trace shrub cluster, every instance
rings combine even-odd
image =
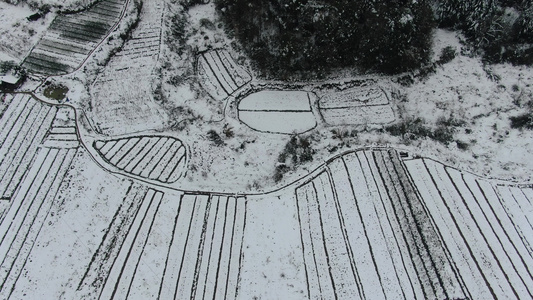
[[[436,62],[439,64],[445,64],[453,60],[456,56],[456,48],[452,46],[447,46],[441,50],[441,53],[438,61]]]
[[[187,19],[186,14],[182,11],[178,11],[176,12],[170,12],[171,17],[170,18],[169,31],[166,40],[167,45],[169,46],[170,50],[178,54],[178,55],[182,55],[185,51],[185,47],[187,38],[186,33]]]
[[[421,138],[430,138],[446,145],[453,141],[454,141],[454,134],[457,127],[463,126],[465,122],[452,117],[446,118],[440,118],[438,119],[434,128],[428,126],[423,118],[417,117],[419,118],[408,118],[399,123],[388,126],[384,129],[392,135],[401,137],[406,141],[412,141]]]
[[[225,144],[224,142],[218,133],[214,130],[209,130],[207,133],[207,138],[217,146],[221,146]]]
[[[511,128],[520,129],[529,129],[529,130],[533,129],[533,115],[530,113],[523,113],[523,114],[516,116],[512,116],[509,118],[511,122]]]
[[[283,177],[284,174],[290,170],[303,163],[309,162],[313,160],[313,156],[316,151],[311,146],[312,141],[310,137],[299,136],[295,135],[296,136],[292,136],[278,157],[278,164],[275,170],[274,178],[275,182],[279,182]]]

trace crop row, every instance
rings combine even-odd
[[[144,77],[152,73],[152,69],[151,65],[155,64],[155,57],[159,54],[161,38],[161,24],[164,2],[160,1],[150,1],[144,3],[141,17],[137,26],[131,33],[131,37],[127,40],[119,52],[111,60],[108,65],[108,71],[98,78],[97,85],[105,85],[105,83],[117,78],[121,78],[121,76],[117,76],[116,71],[125,71],[128,73],[142,73]],[[126,80],[131,80],[132,76],[128,76]],[[152,59],[152,62],[146,61]]]
[[[465,291],[465,296],[471,299],[488,299],[505,298],[522,299],[531,298],[533,294],[533,261],[531,247],[533,232],[527,211],[531,211],[531,201],[526,196],[532,189],[506,186],[496,187],[489,182],[427,159],[417,159],[406,162],[407,168],[424,201],[430,216],[438,229],[439,233],[453,263],[460,272],[461,281]]]
[[[119,18],[124,6],[124,0],[117,1],[107,0],[98,2],[97,4],[85,11],[72,15],[60,15],[56,17],[48,29],[45,35],[33,49],[24,62],[24,66],[35,72],[53,75],[64,74],[71,72],[75,69],[83,62],[87,55],[106,35]]]
[[[173,138],[153,136],[155,137],[144,136],[95,143],[95,147],[106,161],[117,168],[131,174],[162,182],[175,182],[180,176],[185,164],[186,158],[185,148],[180,141]]]
[[[100,293],[103,286],[107,279],[109,273],[114,264],[114,258],[117,257],[122,248],[123,243],[136,217],[148,191],[146,187],[136,183],[130,183],[125,196],[121,204],[115,213],[102,239],[77,287],[77,289],[80,293],[82,298],[96,298],[96,294]]]
[[[250,81],[251,77],[242,66],[237,65],[236,63],[227,51],[223,50],[216,50],[202,53],[198,60],[197,72],[201,79],[201,82],[203,86],[210,94],[213,98],[222,100]]]
[[[159,53],[160,45],[160,38],[161,28],[140,28],[133,33],[133,37],[129,40],[126,43],[120,52],[117,53],[117,56],[124,56],[128,59],[134,59],[151,57],[155,56]]]
[[[77,151],[77,135],[73,137],[75,144],[70,147],[63,147],[64,141],[58,141],[52,145],[48,145],[44,142],[54,134],[69,134],[76,131],[74,127],[66,129],[52,126],[52,124],[60,124],[57,114],[61,109],[39,103],[29,95],[17,94],[11,96],[11,101],[2,114],[0,122],[0,193],[5,204],[0,219],[0,298],[9,299],[17,281],[23,272],[25,266],[36,239],[51,208],[64,177]]]
[[[2,217],[0,225],[0,255],[1,259],[0,268],[0,298],[9,299],[17,281],[23,273],[25,265],[36,240],[55,199],[60,186],[77,150],[73,149],[60,149],[40,148],[28,170],[28,174],[22,182],[14,195],[11,199],[8,208]]]
[[[236,295],[245,216],[245,200],[229,197],[194,195],[184,194],[178,199],[167,197],[160,191],[148,189],[140,201],[128,200],[118,211],[106,235],[79,288],[92,290],[86,294],[93,298],[106,299],[150,298],[165,299],[185,298],[190,299],[234,299]],[[143,191],[133,187],[133,195]],[[127,212],[128,218],[119,211]],[[104,265],[100,262],[105,258]],[[106,253],[106,249],[113,251]]]
[[[337,125],[355,125],[378,124],[387,124],[393,122],[395,119],[394,111],[390,105],[378,105],[374,106],[358,106],[341,108],[321,109],[319,110],[324,119],[327,124],[336,126]]]
[[[134,29],[131,33],[131,38],[127,39],[122,48],[111,58],[104,71],[99,75],[91,89],[92,100],[94,109],[92,118],[98,123],[102,124],[99,130],[111,135],[122,134],[126,132],[125,128],[145,130],[147,124],[156,124],[151,128],[156,128],[163,121],[158,114],[151,87],[149,78],[153,73],[160,50],[160,46],[164,5],[164,1],[160,0],[144,1],[138,25]]]
[[[351,107],[375,105],[385,105],[389,103],[387,96],[381,88],[377,87],[356,87],[341,91],[329,92],[323,95],[320,100],[319,104],[321,108],[336,108]]]
[[[530,299],[533,294],[533,216],[533,188],[525,186],[497,185],[428,159],[413,159],[401,161],[397,153],[391,150],[367,150],[343,155],[328,163],[320,173],[296,189],[296,201],[307,285],[308,298],[364,299],[368,298],[391,299]]]
[[[99,299],[127,299],[131,291],[133,278],[137,272],[141,257],[146,247],[148,239],[153,227],[155,217],[160,208],[163,195],[161,192],[149,189],[144,198],[128,230],[124,240],[110,270],[105,279],[103,289],[100,294]]]
[[[422,206],[399,164],[393,163],[396,153],[363,151],[346,155],[330,163],[326,170],[309,182],[298,188],[296,192],[306,271],[310,298],[322,297],[343,299],[390,298],[416,299],[461,297],[462,293],[453,269],[444,252],[433,239],[434,231],[422,211]]]
[[[79,146],[79,143],[75,127],[51,127],[42,144],[46,147],[55,148],[75,148]]]
[[[29,96],[18,94],[14,98],[0,119],[0,195],[2,199],[10,199],[26,172],[38,148],[46,134],[55,116],[56,108],[41,104]]]

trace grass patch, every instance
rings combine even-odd
[[[58,100],[58,101],[63,100],[66,96],[67,92],[69,91],[68,87],[61,85],[49,84],[45,89],[43,93],[46,97],[51,99]]]

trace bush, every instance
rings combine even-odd
[[[224,142],[218,133],[214,130],[209,130],[207,133],[207,138],[211,141],[217,146],[225,145],[224,144]]]
[[[173,14],[170,19],[170,26],[166,41],[168,46],[169,46],[170,50],[178,54],[178,55],[182,55],[185,51],[187,37],[186,33],[187,19],[186,13],[182,11],[178,11]]]
[[[285,173],[303,163],[309,162],[313,160],[313,156],[316,152],[311,146],[311,137],[305,137],[296,135],[292,136],[278,156],[278,164],[276,167],[274,177],[275,182],[279,182],[282,178]]]
[[[414,140],[420,137],[426,137],[431,136],[431,131],[425,124],[425,120],[419,117],[415,119],[408,118],[398,124],[394,124],[386,127],[385,130],[394,136],[400,136],[404,139],[409,140]]]
[[[441,143],[446,145],[453,141],[454,134],[455,130],[451,127],[443,126],[439,126],[433,131],[429,137]]]
[[[273,178],[276,183],[280,182],[283,178],[284,174],[288,172],[290,169],[289,167],[283,164],[276,166]]]
[[[533,129],[533,116],[529,113],[524,113],[524,114],[517,116],[512,116],[509,118],[511,122],[511,128],[518,129],[523,129],[521,128],[529,129],[529,130]]]
[[[436,62],[442,65],[452,61],[456,56],[456,48],[452,46],[447,46],[441,50],[441,53],[438,61]]]
[[[69,90],[69,88],[63,85],[49,84],[44,90],[43,92],[44,96],[45,96],[51,99],[58,100],[58,101],[63,100],[66,96],[66,95]]]
[[[456,119],[452,115],[448,118],[441,117],[437,119],[436,123],[437,127],[432,133],[430,137],[435,140],[440,142],[446,145],[453,141],[455,132],[457,127],[465,126],[466,122],[465,121]]]
[[[458,149],[463,150],[468,150],[469,148],[469,144],[465,142],[458,140],[456,140],[456,142]]]
[[[229,124],[225,124],[223,130],[224,135],[228,138],[230,138],[234,137],[235,133],[234,135],[233,126],[232,128]]]
[[[200,20],[200,26],[209,30],[215,30],[216,28],[214,24],[208,19],[204,18],[203,18],[201,19]]]
[[[436,128],[434,129],[426,125],[425,120],[419,117],[415,119],[408,118],[399,123],[388,126],[384,129],[393,136],[399,136],[406,141],[411,141],[420,138],[430,138],[446,145],[454,140],[454,134],[457,127],[463,126],[465,122],[456,119],[452,117],[448,118],[439,118],[436,123]]]

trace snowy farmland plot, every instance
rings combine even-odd
[[[2,261],[0,265],[1,294],[3,299],[20,298],[24,295],[36,295],[48,299],[66,298],[71,299],[89,298],[106,299],[176,299],[184,295],[195,299],[216,298],[234,299],[238,292],[242,245],[246,216],[246,197],[186,193],[170,190],[162,190],[114,176],[97,167],[86,151],[73,148],[66,148],[40,148],[26,175],[5,207],[0,223]],[[64,116],[60,115],[52,123],[55,128],[66,128]]]
[[[448,98],[426,103],[409,97],[398,78],[373,74],[353,78],[351,69],[323,81],[315,77],[307,82],[254,78],[259,72],[221,22],[216,1],[100,0],[77,13],[55,15],[54,11],[33,25],[21,21],[12,34],[39,27],[32,39],[6,47],[0,42],[0,60],[22,59],[21,51],[28,53],[21,65],[29,71],[28,81],[13,92],[0,92],[0,299],[397,299],[533,299],[533,186],[483,177],[456,168],[442,150],[461,151],[459,157],[474,154],[467,149],[492,132],[484,131],[475,137],[470,122],[475,119],[493,129],[492,139],[505,150],[496,153],[528,153],[526,147],[509,149],[506,141],[520,139],[525,147],[533,135],[528,128],[533,92],[525,82],[533,77],[526,69],[512,69],[520,74],[518,83],[496,76],[479,60],[477,69],[464,68],[470,77],[484,79],[463,92],[450,84],[439,93],[425,85],[423,95]],[[408,141],[402,146],[380,146],[400,141],[381,126],[405,118],[420,101],[421,114],[471,102],[462,95],[476,96],[475,103],[469,106],[477,115],[470,119],[459,108],[439,117],[449,144],[434,140],[436,133]],[[23,0],[0,6],[19,13],[18,18],[31,10]],[[513,131],[510,116],[518,110],[527,121],[522,129]],[[490,81],[499,92],[487,97],[480,91]],[[3,75],[16,67],[2,61],[0,65]],[[479,154],[477,165],[495,158]],[[67,1],[71,7],[88,1]],[[483,108],[484,99],[496,109]],[[430,131],[423,124],[413,130]],[[431,151],[447,159],[429,157]],[[8,14],[0,11],[0,21]]]
[[[380,87],[357,87],[348,89],[341,91],[327,93],[320,97],[319,104],[320,112],[327,124],[332,125],[352,125],[375,124],[385,124],[393,122],[395,118],[393,110],[389,103],[389,100],[385,92]]]
[[[184,145],[178,140],[170,137],[154,136],[139,136],[114,140],[102,141],[95,141],[93,145],[106,162],[120,170],[144,178],[166,183],[169,182],[174,182],[179,179],[184,171],[186,164],[186,151]]]
[[[308,131],[314,128],[317,124],[316,120],[311,108],[311,94],[303,91],[270,91],[266,90],[251,94],[240,101],[238,107],[239,119],[251,128],[258,131],[272,133],[282,133],[286,134],[301,133]]]
[[[456,273],[435,236],[435,230],[423,212],[422,203],[415,193],[395,152],[381,151],[361,151],[345,155],[331,162],[326,169],[311,181],[296,189],[299,218],[310,298],[324,296],[345,299],[366,298],[368,294],[380,299],[391,298],[413,299],[418,298],[460,298],[464,296],[459,284]]]
[[[105,0],[97,3],[89,9],[79,13],[60,15],[52,22],[46,33],[43,37],[24,60],[23,66],[33,72],[49,75],[57,75],[70,73],[76,69],[84,62],[88,55],[103,39],[118,21],[124,8],[124,4],[125,0]]]
[[[1,176],[0,185],[0,194],[2,199],[8,200],[12,198],[17,188],[33,162],[38,158],[42,159],[46,157],[47,149],[76,148],[78,144],[75,127],[64,127],[59,124],[58,116],[70,113],[51,106],[43,104],[28,95],[21,94],[9,95],[4,96],[10,98],[10,103],[5,109],[0,120],[0,172]],[[65,143],[52,143],[54,139],[64,139]]]
[[[22,94],[2,96],[9,98],[9,104],[3,112],[0,119],[1,159],[0,167],[1,177],[0,185],[3,204],[0,218],[1,252],[0,279],[1,283],[0,294],[2,298],[9,299],[32,250],[36,239],[54,203],[55,198],[77,151],[79,145],[72,117],[72,109],[58,108],[43,104],[30,96]]]
[[[102,299],[176,299],[183,297],[190,299],[235,299],[238,287],[238,278],[241,261],[240,257],[246,211],[246,199],[225,196],[182,194],[173,193],[169,195],[157,190],[142,188],[130,191],[122,208],[124,215],[119,212],[107,231],[111,234],[105,236],[79,285],[78,292],[86,297]],[[111,244],[112,253],[107,252]]]
[[[420,194],[426,202],[427,211],[439,230],[450,258],[459,270],[466,270],[461,275],[465,290],[471,299],[500,298],[526,299],[532,296],[533,281],[531,276],[533,263],[531,247],[532,227],[528,220],[531,207],[531,188],[505,185],[496,185],[470,174],[466,174],[431,160],[423,159],[417,159],[406,162],[406,166]]]
[[[241,66],[236,63],[228,51],[220,49],[207,52],[204,53],[199,56],[197,64],[197,72],[201,84],[208,93],[215,99],[222,100],[233,94],[233,93],[246,84],[252,79],[250,74]]]
[[[345,153],[330,161],[309,178],[280,192],[281,196],[261,196],[257,202],[249,202],[248,217],[255,216],[248,223],[244,241],[241,291],[249,296],[300,299],[495,299],[500,298],[527,299],[531,298],[531,226],[524,211],[530,211],[532,191],[530,187],[494,183],[426,159],[402,161],[397,152],[391,149],[369,150]],[[292,230],[297,223],[298,233]],[[258,224],[269,224],[265,228]]]
[[[154,71],[160,51],[162,31],[162,21],[165,4],[161,0],[143,1],[139,22],[131,33],[131,37],[127,39],[121,49],[111,57],[106,67],[90,88],[92,109],[91,116],[97,129],[104,134],[115,135],[144,130],[148,128],[157,129],[161,128],[166,121],[166,116],[155,102],[152,93],[152,80],[154,80]],[[133,0],[127,5],[134,6]]]
[[[320,98],[320,107],[324,109],[340,108],[345,107],[354,107],[372,105],[385,105],[389,103],[387,96],[381,88],[377,87],[358,87],[354,88],[349,88],[342,91],[326,93]]]

